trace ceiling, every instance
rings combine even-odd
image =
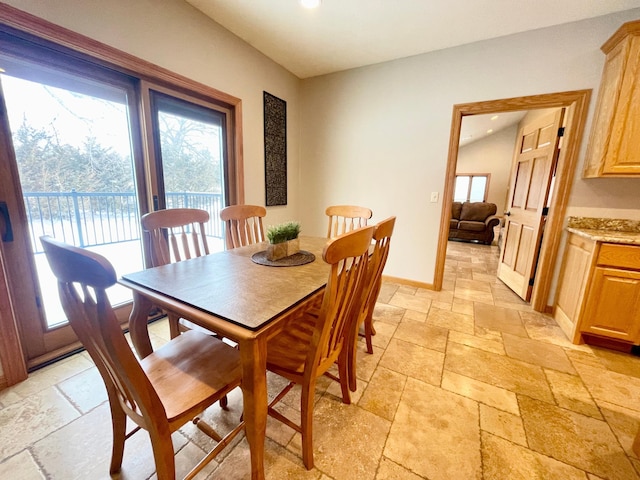
[[[514,112],[504,112],[497,114],[474,115],[462,117],[459,146],[462,147],[495,134],[502,130],[520,122],[521,119],[526,115],[527,111],[518,111]]]
[[[640,6],[640,0],[373,0],[323,0],[319,8],[312,10],[303,8],[297,0],[185,0],[190,4],[291,72],[302,79],[461,45],[478,41],[603,15]]]

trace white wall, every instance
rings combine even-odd
[[[234,96],[242,99],[244,148],[245,194],[246,203],[265,205],[264,178],[263,107],[263,90],[287,101],[288,143],[288,206],[268,208],[268,224],[298,218],[299,136],[299,79],[182,0],[58,0],[52,1],[30,0],[7,0],[7,4],[97,40]]]
[[[582,89],[595,89],[590,111],[591,117],[604,60],[600,47],[623,22],[640,18],[640,8],[617,14],[467,45],[325,76],[304,80],[302,89],[301,176],[301,200],[304,204],[302,221],[308,231],[322,233],[325,225],[319,214],[327,205],[345,202],[369,206],[374,212],[374,221],[392,215],[397,215],[396,231],[385,274],[426,283],[433,282],[442,199],[437,203],[429,203],[430,192],[443,192],[453,104]],[[577,180],[570,201],[570,211],[590,212],[626,216],[628,209],[640,209],[640,180]],[[584,141],[579,168],[581,173],[586,140]]]
[[[497,204],[497,215],[502,215],[505,211],[506,197],[509,186],[509,180],[515,144],[519,126],[516,124],[459,148],[456,173],[460,174],[475,173],[491,173],[487,195],[487,202]]]

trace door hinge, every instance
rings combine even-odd
[[[35,302],[38,309],[42,308],[42,304],[40,296],[36,296],[35,298]]]
[[[542,210],[542,216],[547,216],[549,212],[549,207],[544,207]]]
[[[529,286],[534,286],[534,278],[531,278],[529,281]]]
[[[558,130],[558,137],[562,137],[564,136],[565,128],[566,127],[560,127]]]

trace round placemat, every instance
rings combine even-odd
[[[283,267],[304,265],[305,264],[313,262],[315,259],[315,255],[310,252],[302,250],[290,256],[281,258],[281,259],[273,261],[267,258],[267,251],[265,250],[253,254],[251,258],[253,262],[261,265]]]

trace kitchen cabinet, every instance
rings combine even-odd
[[[595,241],[587,239],[569,232],[562,263],[554,310],[554,318],[572,343],[580,343],[580,331],[577,325],[583,309],[585,294],[593,259],[593,253],[596,245]]]
[[[640,343],[640,246],[601,242],[582,237],[574,233],[570,233],[568,239],[560,275],[554,315],[555,319],[573,343],[581,343],[583,333],[636,345]]]
[[[640,343],[640,246],[601,244],[596,263],[591,276],[589,291],[587,293],[584,313],[580,329],[582,333],[587,333],[625,341],[634,344]]]
[[[625,23],[601,48],[606,56],[592,128],[587,149],[585,166],[583,178],[606,177],[640,177],[640,149],[636,148],[640,141],[640,21]]]

